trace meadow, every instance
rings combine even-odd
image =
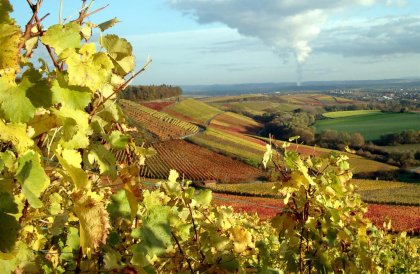
[[[408,113],[378,113],[374,114],[350,116],[339,118],[320,120],[316,122],[315,127],[318,133],[326,129],[352,133],[358,132],[362,134],[366,140],[377,140],[382,135],[396,133],[406,130],[420,130],[420,114]]]

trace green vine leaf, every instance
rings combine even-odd
[[[84,87],[77,86],[73,86],[69,85],[68,80],[68,76],[61,73],[57,73],[57,77],[52,83],[52,88],[51,88],[53,95],[52,100],[54,104],[60,104],[71,109],[76,109],[83,110],[91,102],[92,94],[88,88]]]
[[[111,151],[107,150],[103,145],[96,144],[98,145],[93,145],[91,150],[89,152],[89,156],[88,156],[92,165],[95,161],[99,166],[100,172],[100,174],[105,176],[109,176],[113,179],[117,178],[116,160],[114,155]]]
[[[56,54],[59,55],[66,49],[71,48],[79,48],[81,40],[80,29],[80,23],[72,22],[65,25],[61,25],[59,24],[51,26],[42,37],[41,40],[43,43],[51,47],[55,50]]]
[[[108,29],[112,27],[116,24],[120,22],[122,22],[117,19],[118,18],[114,18],[112,19],[102,23],[98,24],[98,26],[102,32],[103,32]]]
[[[20,228],[20,224],[12,214],[18,213],[18,208],[15,202],[13,197],[8,193],[0,193],[0,252],[11,252],[14,248],[18,236],[18,232]]]
[[[40,162],[40,155],[33,150],[29,150],[18,159],[18,169],[16,175],[16,177],[22,186],[22,191],[27,199],[30,205],[35,208],[40,208],[44,205],[39,198],[40,196],[46,189],[50,183],[50,179],[46,174]]]
[[[112,62],[104,52],[96,52],[96,48],[94,43],[89,43],[82,46],[78,52],[74,49],[66,49],[60,57],[68,65],[69,84],[72,85],[90,88],[91,92],[95,92],[110,80],[112,73],[112,69],[114,66]]]
[[[45,80],[41,80],[38,73],[31,70],[24,74],[20,83],[18,84],[11,84],[6,82],[6,79],[0,78],[0,108],[2,116],[8,121],[18,123],[25,123],[34,117],[35,112],[38,107],[43,107],[48,108],[51,104],[51,94]]]
[[[64,106],[59,110],[54,110],[53,113],[57,116],[59,125],[63,126],[60,143],[64,149],[76,149],[85,148],[89,146],[89,139],[88,137],[92,132],[89,126],[89,114],[81,110],[75,110]]]
[[[141,243],[133,247],[133,256],[132,263],[137,265],[146,266],[154,261],[156,257],[164,254],[166,250],[172,243],[172,237],[168,219],[170,212],[170,208],[167,206],[154,206],[143,219],[143,224],[140,230],[140,235]]]
[[[107,51],[114,65],[115,69],[114,69],[116,74],[123,76],[127,75],[130,72],[134,70],[135,64],[135,59],[132,53],[132,47],[130,43],[126,39],[120,38],[116,35],[107,35],[100,40],[101,44]]]
[[[121,132],[117,131],[112,131],[108,138],[106,135],[107,139],[112,148],[117,149],[124,149],[126,146],[130,138],[130,136],[126,134],[122,134]]]

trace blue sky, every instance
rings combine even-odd
[[[283,0],[153,0],[98,1],[94,2],[94,9],[109,4],[108,8],[90,18],[91,22],[99,23],[115,17],[123,21],[107,32],[117,34],[128,39],[133,45],[139,68],[149,55],[153,60],[153,65],[135,82],[139,84],[172,84],[177,85],[200,84],[218,84],[278,82],[375,79],[420,77],[420,0],[309,0],[305,1]],[[57,23],[59,0],[45,0],[41,15],[47,12],[52,13],[44,22],[45,27]],[[22,26],[31,13],[24,0],[11,0],[15,10],[13,15]],[[63,17],[75,17],[81,1],[64,0]]]

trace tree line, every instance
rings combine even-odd
[[[147,101],[177,97],[181,95],[183,91],[180,87],[173,86],[169,85],[157,85],[159,86],[153,85],[148,86],[138,85],[132,85],[128,87],[121,93],[120,98],[135,101]]]

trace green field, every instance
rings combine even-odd
[[[376,140],[382,135],[396,133],[406,130],[420,130],[420,114],[408,113],[377,113],[375,114],[361,115],[339,118],[322,120],[318,121],[315,125],[317,133],[329,129],[338,131],[351,133],[358,132],[362,134],[366,140]]]
[[[339,118],[355,116],[364,115],[376,114],[382,112],[379,110],[355,110],[353,111],[342,111],[328,112],[323,114],[324,117],[329,118],[334,118],[332,119]]]

